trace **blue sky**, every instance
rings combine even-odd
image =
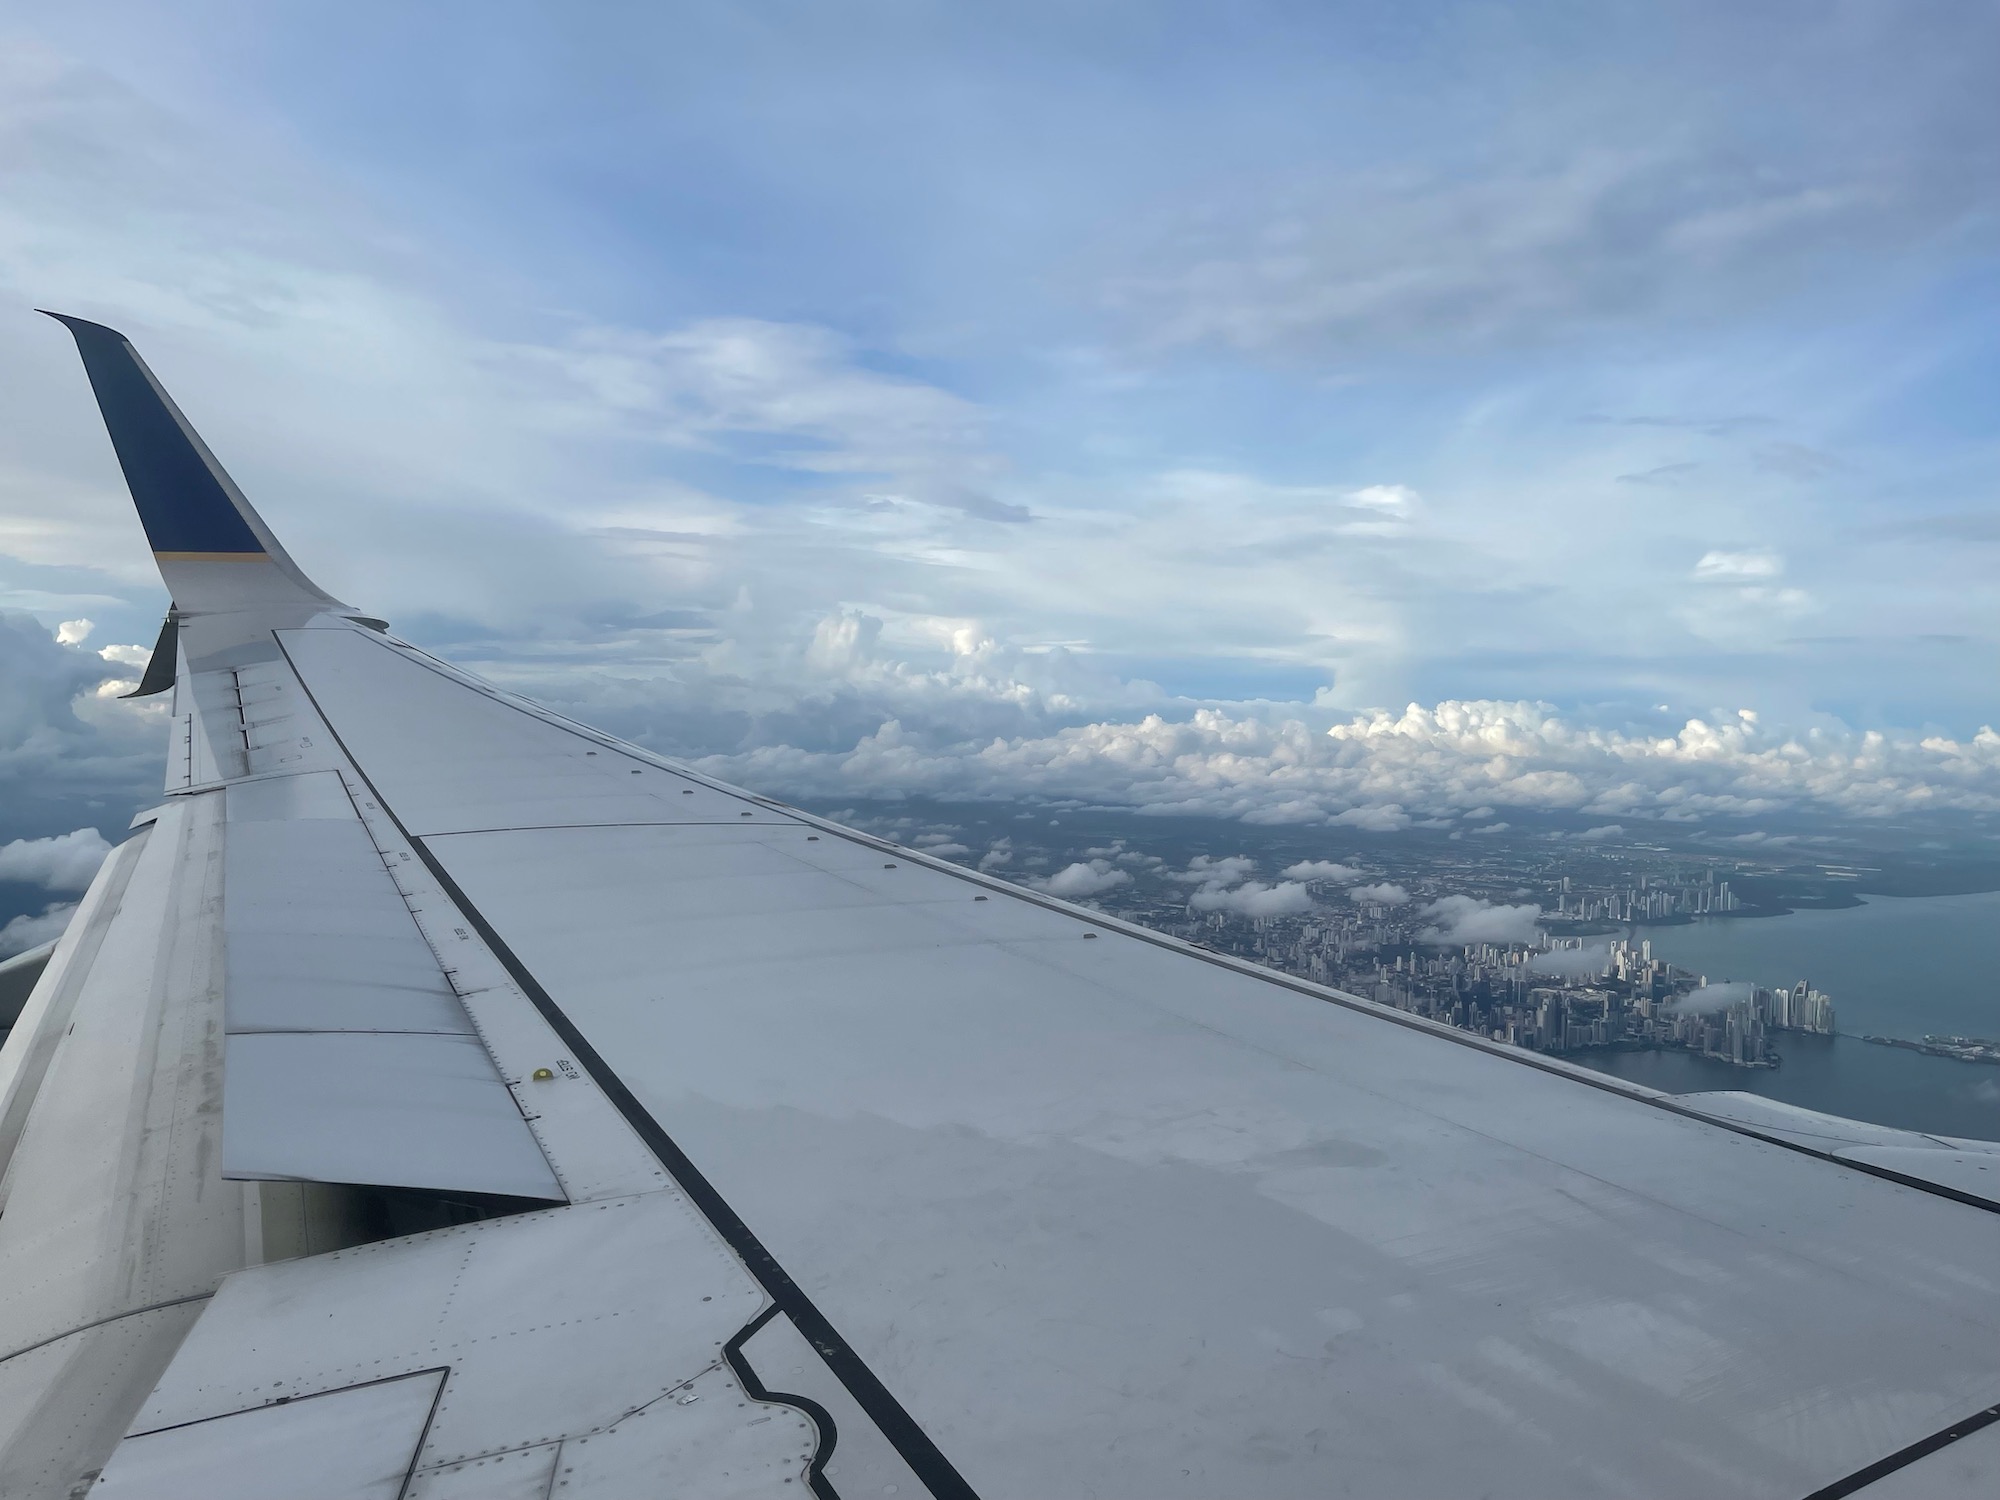
[[[15,646],[0,693],[0,771],[56,832],[71,799],[147,781],[157,726],[92,685],[131,666],[98,653],[149,642],[163,602],[67,341],[28,309],[50,304],[125,328],[309,571],[431,647],[653,743],[782,790],[1043,793],[1293,819],[1454,817],[1488,803],[1741,820],[1800,805],[1879,817],[1923,807],[2000,808],[2000,760],[1976,736],[1995,715],[2000,235],[2000,10],[1992,5],[332,5],[0,6],[0,593]]]

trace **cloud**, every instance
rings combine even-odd
[[[1575,813],[1697,821],[1801,813],[1869,820],[1943,811],[2000,812],[2000,733],[1989,727],[1961,740],[1942,735],[1903,738],[1823,724],[1800,732],[1744,715],[1688,719],[1675,731],[1600,727],[1541,703],[1448,699],[1435,705],[1355,713],[1322,732],[1299,720],[1244,717],[1206,708],[1177,721],[1158,715],[1061,727],[1045,734],[954,741],[946,724],[918,734],[893,719],[845,751],[768,746],[698,761],[703,768],[751,786],[833,797],[856,794],[1008,799],[1023,796],[1072,798],[1163,813],[1243,819],[1284,807],[1292,821],[1388,831],[1410,825],[1412,813]],[[1190,884],[1211,877],[1190,869]]]
[[[1389,906],[1405,904],[1411,899],[1405,887],[1393,883],[1383,882],[1356,886],[1349,890],[1348,895],[1355,903]]]
[[[83,828],[58,836],[28,840],[16,840],[0,846],[0,880],[37,885],[52,891],[83,891],[112,847],[95,828]]]
[[[1537,954],[1530,959],[1529,968],[1534,973],[1560,977],[1587,978],[1603,974],[1609,969],[1610,953],[1608,944],[1579,948],[1560,948]]]
[[[0,958],[23,952],[59,938],[65,930],[76,909],[76,903],[51,903],[37,915],[19,914],[0,927]]]
[[[1986,195],[1948,170],[1904,171],[1894,150],[1834,148],[1810,159],[1742,149],[1742,125],[1709,133],[1678,102],[1643,87],[1628,90],[1586,139],[1563,139],[1561,125],[1526,149],[1518,129],[1450,169],[1375,163],[1372,171],[1296,173],[1270,201],[1200,199],[1155,242],[1149,257],[1111,280],[1105,296],[1139,343],[1223,346],[1253,353],[1381,358],[1413,349],[1493,349],[1570,342],[1637,323],[1712,320],[1761,304],[1816,273],[1838,274],[1858,246],[1900,244],[1913,253],[1942,225],[1974,222]],[[1960,101],[1950,96],[1894,112],[1898,130],[1943,129]],[[1535,118],[1545,125],[1573,117],[1559,109]],[[1823,148],[1845,134],[1830,127],[1817,138]]]
[[[1687,483],[1700,465],[1693,462],[1676,462],[1617,476],[1617,482],[1624,484],[1655,486],[1672,486]]]
[[[1326,820],[1330,825],[1352,827],[1374,832],[1394,832],[1410,826],[1412,819],[1399,803],[1392,802],[1382,805],[1363,805],[1344,808],[1327,816]],[[1299,809],[1312,805],[1295,797],[1291,805]],[[1302,817],[1297,821],[1310,821]]]
[[[1709,550],[1695,564],[1692,576],[1701,582],[1748,582],[1779,577],[1784,571],[1784,559],[1775,553],[1763,550],[1743,551]]]
[[[1594,842],[1603,841],[1615,838],[1625,832],[1623,825],[1611,823],[1591,827],[1575,835],[1578,841]]]
[[[99,655],[73,643],[63,643],[29,614],[0,609],[0,806],[19,798],[119,794],[136,804],[148,784],[157,789],[165,735],[165,709],[157,703],[123,703],[98,697],[103,684],[117,679]]]
[[[1255,880],[1231,889],[1205,888],[1190,896],[1189,906],[1197,911],[1226,912],[1252,918],[1299,914],[1313,909],[1314,904],[1306,884],[1288,881],[1270,885]]]
[[[1756,452],[1754,462],[1763,470],[1803,481],[1815,480],[1838,472],[1844,467],[1838,459],[1801,444],[1785,442],[1766,444]]]
[[[1419,497],[1412,488],[1400,484],[1376,484],[1350,492],[1346,498],[1349,506],[1401,516],[1409,515],[1416,509]]]
[[[1315,880],[1338,881],[1348,881],[1359,877],[1362,872],[1358,868],[1326,860],[1297,862],[1280,872],[1288,879],[1310,881]]]
[[[1033,882],[1037,887],[1059,897],[1077,899],[1094,896],[1131,882],[1131,875],[1100,859],[1070,864],[1044,881]]]
[[[1190,861],[1185,871],[1167,873],[1166,879],[1189,884],[1220,887],[1235,884],[1247,878],[1256,867],[1256,860],[1247,856],[1231,856],[1218,858],[1205,855],[1196,855]]]
[[[1876,818],[1992,802],[2000,773],[1974,735],[1991,688],[1978,652],[1995,601],[1951,529],[1990,535],[1991,458],[1947,434],[1871,429],[1870,473],[1892,475],[1945,526],[1896,548],[1849,549],[1838,483],[1800,494],[1838,412],[1919,410],[1912,374],[1886,370],[1877,341],[1827,332],[1800,358],[1796,300],[1855,307],[1860,328],[1907,304],[1912,345],[1968,338],[1937,258],[1990,256],[1994,103],[1974,46],[1885,20],[1787,32],[1784,78],[1756,67],[1773,34],[1725,8],[1656,48],[1619,25],[1533,41],[1534,89],[1428,90],[1468,33],[1445,26],[1329,85],[1268,65],[1320,54],[1250,27],[1260,66],[1219,68],[1195,110],[1171,70],[1138,65],[1118,106],[1054,76],[1022,80],[1061,153],[1028,132],[973,132],[1032,195],[954,193],[966,156],[939,149],[992,94],[990,48],[915,66],[897,42],[870,78],[949,78],[935,141],[897,138],[884,111],[823,110],[827,131],[775,130],[838,71],[763,54],[764,68],[716,69],[713,38],[661,49],[567,97],[580,129],[556,140],[510,96],[488,123],[536,146],[481,159],[549,166],[486,195],[501,216],[474,238],[401,207],[423,179],[391,114],[326,157],[319,120],[242,113],[272,80],[234,70],[297,52],[277,33],[192,82],[163,48],[139,90],[108,32],[24,24],[0,61],[0,284],[122,323],[314,574],[433,649],[569,711],[777,793],[1049,798],[1384,836],[1485,806],[1635,820],[1799,811]],[[163,601],[73,354],[54,325],[0,345],[0,380],[20,402],[0,464],[0,597],[33,611],[39,643],[0,638],[0,805],[157,785],[161,708],[95,700],[140,648],[95,661],[48,631],[91,618],[98,639],[150,640]],[[1774,635],[1807,594],[1725,562],[1686,576],[1708,557],[1780,556],[1875,644],[1818,648]],[[1703,704],[1749,702],[1801,725],[1714,744]],[[1604,476],[1663,474],[1684,458],[1715,478],[1659,506]],[[599,193],[636,171],[669,173],[639,224]],[[1662,725],[1565,706],[1638,695],[1682,706]],[[1789,409],[1743,416],[1713,405],[1728,390],[1785,391]],[[1933,753],[1869,726],[1937,721],[1957,748]],[[1346,157],[1319,150],[1327,110],[1369,121]],[[457,89],[480,70],[439,71],[418,47],[406,60]],[[1776,92],[1793,130],[1758,136]],[[1937,636],[1968,635],[1951,678]],[[575,225],[616,221],[636,232],[576,237]],[[668,266],[644,248],[702,243]],[[525,56],[504,25],[481,44]],[[1401,105],[1443,97],[1449,120]]]
[[[1496,835],[1509,830],[1511,825],[1504,821],[1496,821],[1496,822],[1467,830],[1474,835]]]
[[[565,347],[517,345],[505,354],[532,378],[550,381],[569,396],[569,420],[588,429],[631,434],[685,450],[744,453],[748,443],[759,462],[811,474],[865,478],[878,505],[921,504],[991,521],[1026,522],[1029,511],[984,494],[975,486],[999,473],[985,446],[985,415],[978,406],[937,386],[868,369],[851,342],[825,326],[738,318],[705,318],[659,334],[603,326],[581,329]]]
[[[1430,918],[1432,923],[1420,931],[1419,940],[1427,943],[1453,945],[1480,943],[1532,943],[1538,939],[1541,908],[1535,904],[1503,905],[1465,895],[1447,895],[1421,908],[1417,915]]]
[[[1663,1007],[1664,1013],[1681,1013],[1704,1014],[1715,1013],[1752,999],[1753,986],[1746,981],[1717,983],[1701,986],[1685,995],[1676,998]]]
[[[60,622],[56,631],[56,639],[60,644],[69,645],[80,644],[87,639],[94,629],[94,623],[88,619],[77,619]]]

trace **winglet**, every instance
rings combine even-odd
[[[247,592],[264,600],[278,594],[309,602],[337,604],[298,569],[128,341],[116,330],[78,318],[41,310],[68,328],[74,337],[131,494],[158,564],[183,610],[234,606],[244,600],[243,577],[217,589],[204,588],[200,580],[211,569],[184,566],[258,564],[259,585]]]
[[[120,696],[127,699],[153,696],[175,686],[178,673],[178,621],[176,612],[170,604],[151,656],[138,684],[133,690]]]

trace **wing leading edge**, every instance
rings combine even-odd
[[[314,1466],[330,1495],[625,1494],[664,1479],[696,1494],[1173,1495],[1730,1494],[1985,1493],[2000,1470],[2000,1201],[1980,1184],[1987,1148],[1660,1098],[1195,950],[760,799],[539,709],[371,628],[305,581],[120,336],[68,318],[180,609],[168,805],[107,865],[0,1054],[0,1119],[23,1120],[0,1193],[0,1491],[56,1495],[99,1467],[107,1494],[247,1493]],[[354,1053],[355,1046],[476,1058],[483,1113],[424,1114],[436,1069],[407,1075]],[[126,1174],[64,1185],[83,1117]],[[171,1283],[112,1275],[134,1242],[180,1244]],[[133,1077],[174,1075],[188,1124],[171,1130]],[[317,1049],[314,1062],[272,1074],[259,1053]]]

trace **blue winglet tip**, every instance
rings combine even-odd
[[[230,495],[225,479],[163,390],[156,383],[126,336],[102,324],[46,309],[36,309],[67,327],[74,337],[139,516],[157,559],[180,561],[234,560],[265,557],[266,549]]]

